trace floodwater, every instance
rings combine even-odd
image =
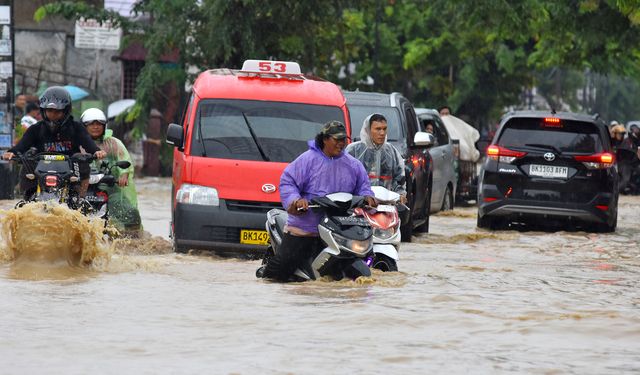
[[[0,373],[86,374],[91,373],[147,374],[166,373],[265,374],[382,373],[386,374],[467,373],[601,374],[640,373],[640,232],[640,197],[621,197],[618,230],[612,234],[483,231],[475,228],[475,208],[458,209],[431,218],[431,233],[416,238],[401,249],[400,273],[375,273],[370,280],[279,284],[256,279],[254,273],[260,262],[199,255],[171,254],[168,235],[170,181],[166,179],[143,179],[139,184],[143,223],[149,235],[143,239],[101,244],[91,262],[70,267],[69,262],[35,258],[13,259],[6,252],[0,263]],[[1,201],[0,208],[10,208],[14,202]]]

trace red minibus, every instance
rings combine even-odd
[[[175,252],[185,252],[190,249],[241,252],[254,252],[266,249],[268,236],[265,230],[266,212],[273,208],[280,208],[279,179],[286,165],[308,149],[307,141],[313,139],[325,122],[335,120],[343,122],[349,131],[349,118],[344,97],[339,87],[330,82],[302,73],[298,64],[293,62],[246,60],[241,70],[215,69],[202,72],[195,81],[180,124],[170,124],[167,133],[167,143],[174,144],[171,235]]]

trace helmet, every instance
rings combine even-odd
[[[53,86],[46,89],[40,97],[39,104],[42,117],[51,131],[55,131],[69,118],[71,111],[71,97],[68,91],[62,87],[58,86]],[[60,119],[55,121],[49,120],[46,114],[46,109],[52,109],[63,110],[64,116]]]
[[[89,108],[83,112],[80,119],[82,123],[86,126],[93,121],[97,121],[106,126],[107,121],[106,117],[103,111],[97,108]]]
[[[609,125],[611,127],[613,127],[619,124],[616,120],[612,120]]]
[[[625,134],[626,132],[626,130],[624,126],[619,124],[617,125],[616,125],[611,129],[611,133],[614,134]]]

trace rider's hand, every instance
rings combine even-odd
[[[402,194],[400,197],[400,203],[406,205],[407,201],[408,201],[406,195],[407,194]]]
[[[122,187],[128,186],[128,174],[126,173],[120,176],[118,180],[118,184],[121,188]]]
[[[2,158],[5,160],[10,160],[14,155],[14,153],[10,152],[5,152],[4,154],[3,152]]]
[[[309,207],[309,204],[307,200],[303,198],[299,198],[291,204],[287,210],[289,214],[298,215],[303,213],[307,211]]]
[[[367,205],[371,207],[377,207],[378,203],[375,197],[369,196],[367,196],[364,198]]]
[[[99,150],[95,152],[94,155],[97,159],[103,159],[107,154],[106,152],[102,150]]]

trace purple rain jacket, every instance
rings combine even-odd
[[[339,156],[333,158],[329,157],[316,147],[315,140],[308,141],[309,149],[297,158],[286,167],[281,177],[279,189],[282,205],[286,209],[297,199],[304,198],[309,201],[314,198],[337,192],[345,192],[360,196],[374,196],[370,186],[369,178],[361,162],[343,151]],[[310,233],[318,233],[317,227],[322,217],[322,213],[316,213],[310,210],[300,215],[288,215],[287,225],[298,228]]]

